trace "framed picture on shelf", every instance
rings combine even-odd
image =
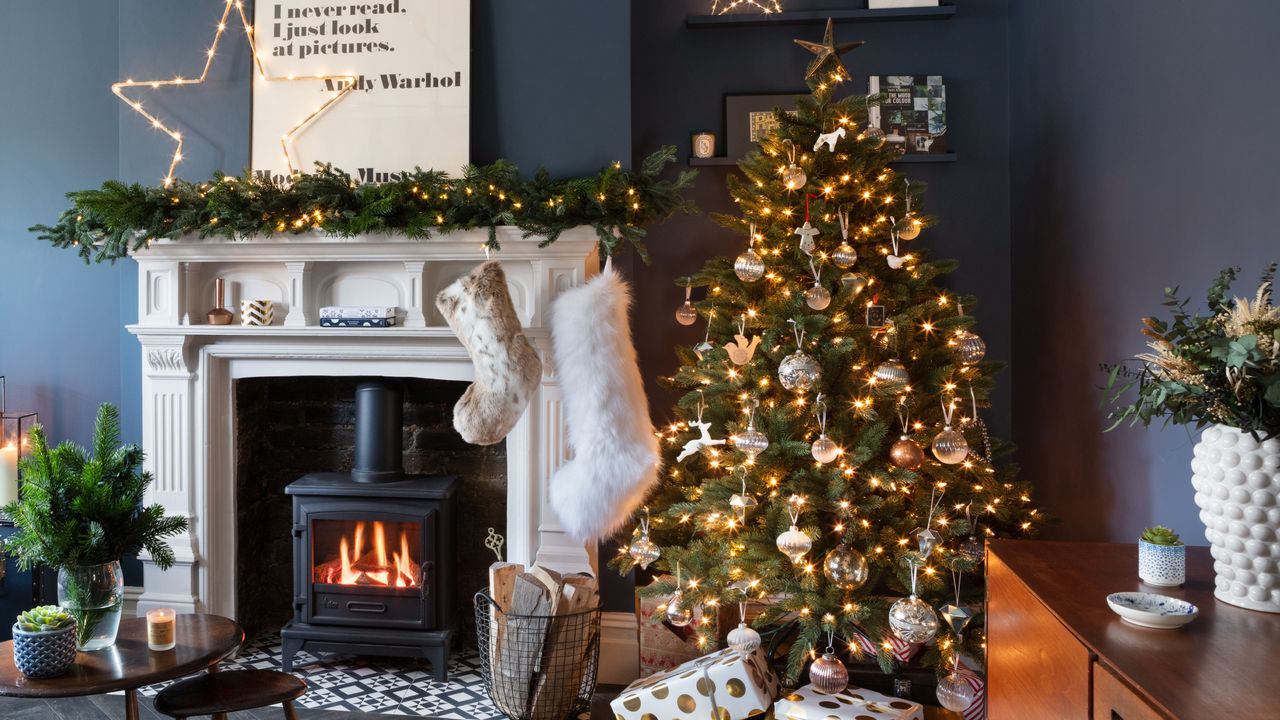
[[[732,159],[741,159],[763,138],[771,131],[777,129],[778,121],[774,113],[775,108],[781,108],[794,115],[796,96],[804,93],[789,94],[747,95],[725,95],[726,156]]]
[[[868,83],[869,95],[880,95],[880,100],[868,109],[868,123],[884,131],[886,141],[897,146],[904,155],[946,154],[951,151],[947,143],[946,90],[941,76],[933,75],[925,76],[893,75],[887,76],[870,76]]]

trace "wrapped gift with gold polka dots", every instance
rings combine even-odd
[[[776,720],[923,720],[923,707],[919,704],[855,687],[849,687],[843,692],[835,694],[824,694],[809,685],[792,692],[777,701],[774,709]]]
[[[761,649],[743,656],[730,648],[686,662],[672,670],[637,680],[621,693],[611,704],[616,720],[744,720],[748,718],[765,718],[779,690],[779,683]]]

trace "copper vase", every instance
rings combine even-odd
[[[218,277],[215,281],[215,307],[207,313],[208,324],[215,325],[230,325],[234,318],[234,313],[224,308],[224,280]]]

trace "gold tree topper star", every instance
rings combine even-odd
[[[126,88],[148,87],[155,89],[165,86],[199,85],[205,82],[214,60],[220,39],[227,29],[227,22],[233,9],[238,12],[245,34],[249,41],[255,68],[261,79],[268,82],[281,81],[333,81],[340,90],[282,135],[281,146],[291,175],[297,172],[290,157],[289,144],[293,137],[336,103],[354,90],[356,78],[352,75],[284,76],[274,76],[269,74],[260,54],[256,50],[254,39],[254,29],[245,12],[243,0],[225,0],[225,7],[218,23],[212,44],[206,51],[206,60],[200,76],[195,79],[187,79],[180,76],[165,80],[148,80],[138,81],[130,79],[112,84],[112,92],[139,114],[151,122],[152,126],[170,136],[177,144],[167,173],[164,179],[164,186],[169,187],[173,182],[175,169],[182,160],[183,139],[181,133],[169,127],[153,114],[144,108],[140,101],[130,97],[124,92]]]
[[[810,62],[806,74],[806,80],[811,79],[819,74],[826,63],[833,62],[835,66],[833,74],[835,80],[842,81],[851,77],[840,60],[840,56],[863,45],[865,41],[857,41],[837,44],[834,39],[833,20],[829,18],[826,25],[823,41],[819,43],[798,39],[794,39],[795,43],[815,54],[816,58]]]

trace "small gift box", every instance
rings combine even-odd
[[[610,704],[617,720],[638,720],[645,718],[707,720],[743,720],[747,718],[764,718],[779,688],[778,680],[772,671],[763,652],[759,650],[745,656],[732,649],[726,649],[687,662],[672,670],[641,679],[631,684]]]
[[[640,640],[640,675],[643,677],[675,668],[692,659],[700,657],[702,653],[698,646],[695,628],[698,618],[689,626],[677,627],[665,622],[666,597],[638,597],[636,605]],[[654,579],[674,582],[675,578],[670,575]],[[696,609],[695,616],[702,611]]]
[[[825,694],[817,691],[811,684],[793,692],[777,701],[774,710],[776,720],[854,720],[923,720],[923,707],[919,704],[855,687],[836,694]]]

